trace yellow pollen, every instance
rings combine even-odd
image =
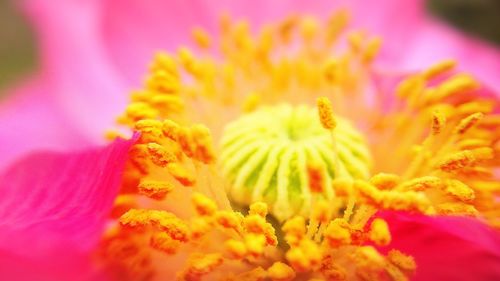
[[[285,264],[281,262],[276,262],[267,270],[268,272],[268,276],[271,280],[276,281],[289,281],[294,279],[296,275],[296,274],[292,268]]]
[[[335,128],[336,126],[336,122],[334,118],[332,105],[331,105],[330,101],[326,98],[322,97],[323,98],[318,98],[317,103],[320,121],[324,128],[328,129],[330,130]]]
[[[370,240],[371,240],[376,244],[382,246],[388,245],[389,244],[391,240],[391,236],[389,231],[388,224],[384,220],[376,218],[373,222],[372,221],[370,232]]]
[[[138,185],[139,193],[147,196],[154,199],[160,200],[165,198],[167,194],[171,192],[173,188],[172,184],[168,182],[152,181],[143,181]]]

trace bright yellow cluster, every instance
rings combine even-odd
[[[396,149],[391,154],[394,161],[386,161],[376,168],[382,172],[390,171],[401,176],[397,179],[393,174],[394,182],[392,189],[401,192],[410,192],[420,196],[425,196],[428,206],[420,210],[430,214],[450,214],[479,216],[489,221],[492,226],[499,226],[498,202],[494,199],[499,190],[498,179],[494,173],[500,164],[498,160],[499,148],[497,144],[500,135],[497,130],[499,122],[498,116],[492,113],[498,104],[486,97],[477,97],[480,85],[472,76],[462,73],[452,74],[455,65],[454,61],[443,61],[420,73],[415,74],[402,81],[396,90],[401,102],[385,117],[380,120],[378,126],[388,126],[393,127],[378,141]],[[376,148],[375,153],[380,153],[377,157],[387,157],[386,152]],[[412,159],[409,165],[397,165],[407,159]],[[405,139],[394,138],[395,134],[405,136]]]
[[[404,79],[396,89],[397,100],[389,106],[382,106],[390,93],[369,93],[371,65],[381,45],[381,40],[359,31],[345,32],[349,14],[340,10],[323,22],[310,17],[292,16],[275,25],[267,25],[254,35],[246,21],[233,22],[225,15],[221,20],[221,38],[215,41],[201,28],[194,29],[192,35],[198,51],[181,48],[174,54],[158,54],[150,67],[143,89],[132,93],[131,102],[117,122],[139,133],[140,137],[131,150],[121,192],[116,201],[112,216],[117,222],[105,235],[100,256],[116,272],[118,280],[152,280],[176,276],[177,280],[271,280],[275,281],[296,280],[323,281],[344,280],[408,280],[417,267],[412,258],[394,249],[383,255],[374,246],[389,246],[392,237],[387,222],[375,216],[379,210],[409,211],[432,215],[471,215],[487,220],[493,225],[500,226],[497,196],[500,189],[494,171],[499,165],[499,116],[491,113],[498,104],[485,98],[478,99],[479,83],[468,74],[453,74],[455,61],[445,61]],[[287,139],[273,146],[266,137],[287,131]],[[284,111],[291,117],[275,128],[272,121]],[[303,137],[305,132],[312,127],[320,138]],[[210,56],[213,46],[220,47],[218,60]],[[279,197],[271,191],[279,189],[285,193]],[[277,162],[286,164],[280,173]],[[261,160],[248,161],[251,155]],[[314,128],[310,115],[319,126]]]

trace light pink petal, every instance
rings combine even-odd
[[[414,280],[419,281],[439,280],[444,281],[467,281],[471,280],[484,281],[500,280],[500,232],[490,228],[477,220],[471,218],[453,217],[431,217],[392,212],[381,215],[388,221],[393,238],[392,243],[386,248],[394,248],[411,255],[417,260],[417,271]]]
[[[53,96],[45,94],[48,90],[40,78],[23,82],[22,86],[11,90],[8,99],[4,101],[0,106],[0,170],[10,163],[15,158],[27,153],[33,149],[66,150],[89,145],[90,141],[87,137],[82,136],[80,132],[68,120],[63,111],[56,103]]]
[[[86,135],[92,137],[95,142],[102,141],[103,132],[112,126],[117,115],[122,112],[127,100],[129,88],[118,74],[104,49],[100,32],[101,16],[101,0],[95,0],[84,1],[78,0],[58,1],[28,0],[23,2],[24,9],[31,20],[37,31],[41,62],[41,70],[46,88],[46,94],[54,96],[55,101],[65,113],[70,122],[74,123]]]
[[[18,268],[24,267],[26,274],[37,272],[50,275],[53,269],[55,274],[78,274],[75,269],[83,270],[89,264],[88,254],[98,241],[120,185],[124,166],[130,147],[136,138],[126,141],[120,139],[105,147],[89,149],[81,152],[65,153],[42,152],[30,155],[11,166],[0,175],[0,261],[13,258],[20,263]],[[4,276],[16,271],[16,267],[0,268],[0,280],[15,280]]]
[[[444,59],[456,59],[459,63],[459,68],[475,75],[484,83],[498,93],[500,93],[500,87],[498,82],[500,70],[500,49],[492,47],[486,43],[476,39],[471,38],[443,24],[428,19],[413,36],[410,41],[407,42],[405,50],[401,57],[400,63],[395,62],[394,67],[398,67],[402,70],[415,70],[427,66]]]

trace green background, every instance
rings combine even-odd
[[[12,0],[0,0],[0,91],[13,83],[31,71],[36,65],[36,55],[33,34],[28,24],[18,11],[14,7]],[[500,0],[428,0],[428,7],[430,12],[448,21],[466,32],[470,33],[483,38],[500,46]]]

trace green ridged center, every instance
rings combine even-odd
[[[257,201],[264,201],[269,205],[270,213],[281,221],[298,214],[308,216],[313,196],[321,196],[330,201],[335,195],[331,185],[332,179],[341,177],[354,178],[368,178],[371,157],[363,137],[346,119],[337,118],[338,124],[334,131],[334,137],[337,143],[338,155],[334,155],[331,133],[320,125],[316,109],[304,105],[294,107],[286,104],[272,107],[264,107],[252,113],[243,116],[227,125],[223,133],[221,162],[224,174],[230,181],[227,192],[233,202],[242,205],[248,205]],[[320,163],[326,180],[326,189],[321,195],[314,194],[310,191],[307,170],[307,166],[309,162]],[[338,156],[338,170],[335,175],[334,164]]]

